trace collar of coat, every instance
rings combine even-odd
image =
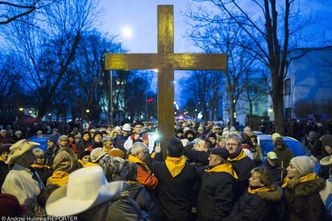
[[[324,189],[326,185],[325,180],[324,180],[313,173],[309,173],[309,174],[300,178],[298,184],[295,186],[293,191],[294,191],[295,196],[307,196],[320,191]],[[282,184],[282,188],[286,188],[290,189],[290,187],[289,185],[291,181],[292,180],[287,177],[286,177],[283,186]]]
[[[145,163],[135,156],[131,154],[129,154],[128,159],[128,161],[133,163],[137,163],[143,166],[144,168],[149,170],[148,166],[145,164],[147,163]]]
[[[230,158],[230,156],[227,160],[231,162],[234,161],[238,161],[246,157],[247,157],[247,156],[243,150],[241,148],[241,150],[238,156],[237,156],[233,158]]]
[[[206,169],[205,172],[210,173],[212,173],[225,172],[229,174],[237,180],[238,178],[237,174],[236,173],[233,169],[232,165],[229,163],[223,163],[225,164],[220,164],[210,169]]]
[[[180,174],[185,166],[186,160],[185,158],[181,157],[170,157],[168,155],[165,161],[166,166],[170,173],[171,173],[172,177],[175,177]]]
[[[280,201],[282,198],[282,191],[280,187],[276,185],[276,186],[265,187],[255,188],[248,187],[248,193],[251,194],[255,194],[264,199],[265,200],[275,202]]]

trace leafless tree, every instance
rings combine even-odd
[[[59,87],[64,79],[69,67],[74,60],[81,37],[82,32],[89,31],[94,23],[97,15],[97,6],[95,2],[91,0],[66,0],[55,3],[43,8],[43,13],[37,15],[31,14],[24,17],[25,21],[12,23],[6,26],[5,31],[7,41],[11,44],[11,49],[20,59],[20,64],[24,69],[26,75],[25,82],[38,110],[38,117],[42,118],[48,110],[50,106],[59,92]]]
[[[24,16],[26,16],[37,11],[39,11],[45,7],[55,2],[57,0],[26,0],[24,1],[12,0],[10,1],[0,1],[0,25],[3,25],[8,24],[14,21],[23,20],[24,20]]]

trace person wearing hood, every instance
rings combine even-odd
[[[45,165],[50,166],[50,168],[53,164],[54,157],[56,156],[59,151],[58,140],[59,136],[56,134],[51,134],[53,135],[49,135],[46,140],[47,140],[47,144],[48,146],[46,151],[45,152],[44,157],[44,161]]]
[[[234,206],[231,213],[227,218],[223,219],[223,221],[268,221],[277,220],[278,215],[275,208],[282,199],[282,192],[281,188],[277,185],[273,186],[272,183],[271,175],[268,169],[263,167],[255,167],[251,172],[251,176],[249,180],[249,186],[247,191],[243,194],[239,200]]]
[[[193,142],[195,140],[196,136],[195,132],[192,130],[191,129],[187,130],[184,134],[184,138],[188,140],[189,142]]]
[[[160,217],[159,220],[164,221],[188,221],[192,220],[192,208],[194,200],[194,186],[197,180],[197,173],[195,167],[186,162],[186,159],[182,156],[184,148],[180,139],[173,137],[167,142],[167,157],[165,161],[157,161],[152,163],[152,169],[159,181],[156,191],[157,197],[159,204]]]
[[[306,156],[299,156],[291,159],[288,167],[287,168],[287,175],[282,186],[284,192],[284,196],[287,210],[285,220],[294,221],[314,221],[318,220],[322,221],[326,219],[326,212],[321,198],[319,192],[325,188],[325,181],[314,173],[315,164],[310,157]]]
[[[12,144],[0,144],[0,189],[6,177],[10,170],[10,168],[11,166],[6,163],[7,159],[8,159],[9,149],[11,145]]]
[[[175,131],[175,136],[179,139],[183,139],[184,137],[183,138],[183,133],[184,133],[182,128],[180,128]]]
[[[231,164],[226,160],[229,156],[229,152],[224,148],[217,148],[211,150],[209,158],[209,166],[204,171],[201,180],[201,187],[198,195],[197,206],[197,219],[203,221],[222,220],[229,215],[233,207],[234,201],[234,185],[238,178],[238,177]]]
[[[286,169],[288,166],[290,161],[293,157],[294,156],[285,143],[282,137],[277,137],[275,140],[274,145],[275,147],[273,151],[276,153],[278,161],[279,166],[280,165],[282,172],[282,180],[283,180],[286,174]]]

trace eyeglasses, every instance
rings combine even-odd
[[[226,143],[226,146],[230,146],[235,147],[239,145],[236,143]]]

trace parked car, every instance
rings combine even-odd
[[[307,150],[303,144],[294,138],[290,137],[284,136],[282,138],[288,147],[292,152],[294,155],[295,156],[310,156],[310,152]],[[272,142],[272,136],[270,135],[258,135],[257,138],[259,144],[261,148],[263,155],[264,159],[265,158],[268,152],[273,151],[274,147],[274,146]],[[318,172],[320,166],[318,162],[317,161],[315,168],[315,172]]]

